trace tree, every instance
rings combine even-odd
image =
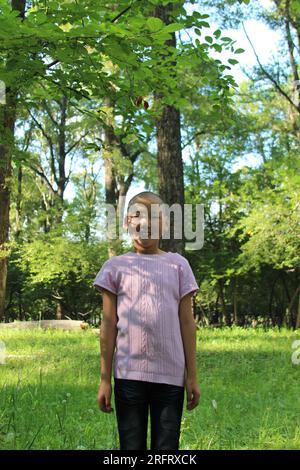
[[[3,318],[7,269],[7,246],[9,234],[9,215],[10,197],[9,180],[11,176],[12,153],[14,142],[14,127],[17,116],[17,105],[26,101],[36,82],[42,80],[56,87],[70,100],[88,99],[92,96],[99,98],[106,97],[114,83],[114,96],[116,101],[123,101],[129,110],[135,106],[134,101],[138,94],[146,95],[153,87],[155,82],[164,79],[157,68],[155,77],[151,68],[155,61],[155,57],[165,40],[169,38],[169,30],[162,24],[160,28],[153,29],[147,18],[150,7],[144,2],[136,2],[128,6],[117,4],[117,11],[111,12],[110,5],[99,8],[99,4],[93,0],[85,3],[50,1],[45,4],[39,1],[30,6],[25,1],[14,0],[9,4],[5,1],[1,1],[1,39],[0,56],[2,60],[0,70],[0,78],[6,85],[6,103],[1,109],[1,139],[0,154],[1,158],[0,181],[0,239],[1,253],[0,286],[0,318]],[[102,65],[108,58],[122,70],[121,79],[102,72]],[[151,46],[153,55],[149,64],[146,53]],[[185,28],[185,21],[176,24],[175,29]],[[146,33],[143,37],[139,34],[143,29]],[[16,49],[18,54],[12,54]]]

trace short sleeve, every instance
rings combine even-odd
[[[116,268],[111,261],[111,259],[107,260],[106,260],[97,274],[95,279],[93,283],[93,286],[97,288],[102,288],[106,289],[115,294],[117,294]]]
[[[193,293],[193,297],[199,289],[199,287],[197,283],[191,267],[187,259],[181,256],[181,262],[179,268],[179,295],[180,301],[186,294],[191,293]]]

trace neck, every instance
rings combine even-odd
[[[141,246],[137,246],[136,242],[135,244],[134,242],[133,250],[135,253],[142,254],[159,254],[163,251],[159,249],[158,246],[145,247]]]
[[[148,249],[138,249],[134,248],[133,252],[140,254],[160,254],[161,252],[160,250]]]

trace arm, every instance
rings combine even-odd
[[[113,359],[116,341],[117,333],[117,296],[106,289],[102,289],[103,307],[103,317],[101,322],[100,333],[100,340],[101,362],[101,379],[106,381],[111,382],[112,363]]]
[[[188,402],[187,409],[191,410],[198,405],[200,394],[201,393],[197,383],[197,373],[196,350],[196,325],[192,311],[192,295],[188,294],[181,299],[179,306],[179,314],[180,326],[184,349],[187,374],[186,379],[187,396]]]
[[[113,410],[110,405],[111,395],[111,381],[112,365],[116,341],[117,333],[117,296],[108,290],[101,288],[103,303],[103,317],[101,322],[100,333],[101,366],[101,379],[98,397],[98,401],[101,411],[108,412],[114,411]]]

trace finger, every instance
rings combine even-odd
[[[188,406],[188,410],[190,411],[196,407],[196,406],[195,402],[191,402]]]
[[[105,404],[103,404],[101,408],[101,412],[102,411],[106,413],[111,413],[109,412],[113,411],[113,409],[108,407],[107,408]]]
[[[188,390],[187,393],[187,401],[188,403],[192,401],[193,397],[193,395],[191,390]]]
[[[199,396],[197,395],[196,394],[191,405],[192,407],[192,409],[198,406],[199,402]]]
[[[187,397],[187,401],[190,402],[193,400],[194,394],[193,390],[191,388],[189,391],[188,389]]]
[[[105,403],[105,399],[104,397],[100,397],[98,401],[100,410],[103,411],[107,410],[106,409]]]
[[[187,399],[187,409],[190,410],[192,406],[193,402],[193,396],[190,394]]]
[[[110,402],[110,398],[106,398],[106,403],[105,401],[106,406],[106,410],[107,412],[111,412],[112,410],[112,408]]]
[[[192,410],[193,409],[198,405],[200,396],[198,393],[194,393],[196,394],[193,394],[193,396],[192,400],[189,401],[187,405],[188,410]]]
[[[105,404],[101,403],[100,405],[100,409],[102,412],[106,412],[106,409]]]

